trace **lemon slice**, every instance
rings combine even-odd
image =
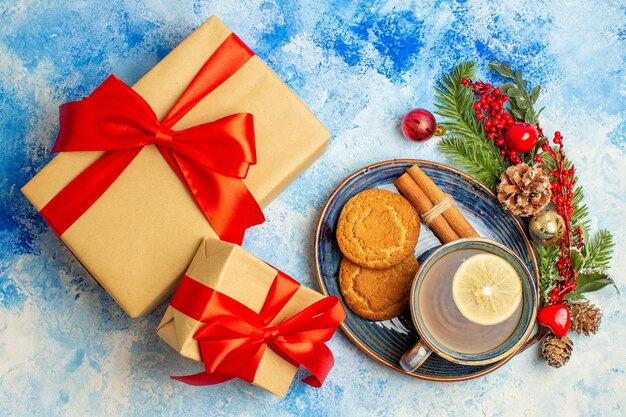
[[[507,320],[515,311],[521,302],[522,294],[522,289],[520,277],[512,265],[501,257],[493,254],[477,254],[464,261],[454,275],[452,286],[452,293],[455,304],[465,318],[480,325],[495,325]]]

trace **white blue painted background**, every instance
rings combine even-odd
[[[360,2],[305,0],[192,1],[150,0],[66,1],[0,0],[0,415],[67,416],[161,415],[212,416],[228,415],[403,416],[545,416],[626,416],[626,309],[624,299],[608,288],[590,297],[605,311],[600,333],[589,339],[575,336],[574,358],[559,371],[543,364],[536,349],[531,349],[492,374],[473,381],[447,384],[425,382],[402,376],[369,359],[340,333],[330,342],[337,362],[324,387],[318,390],[296,382],[284,400],[239,381],[213,387],[195,388],[171,381],[168,375],[191,373],[199,366],[178,356],[153,334],[164,308],[142,320],[130,320],[92,280],[59,242],[18,190],[45,164],[58,127],[57,106],[87,94],[111,72],[132,84],[207,17],[216,13],[252,47],[311,107],[334,135],[324,156],[266,209],[267,223],[249,231],[244,245],[254,253],[315,288],[312,244],[314,225],[325,198],[343,177],[368,163],[399,157],[415,157],[443,161],[434,140],[420,146],[405,141],[399,133],[399,119],[411,107],[432,107],[433,81],[460,59],[476,59],[485,78],[487,62],[497,56],[524,70],[531,80],[542,85],[543,124],[546,131],[561,130],[586,191],[594,225],[611,229],[619,241],[612,271],[623,291],[626,259],[626,137],[625,74],[626,7],[622,1],[419,1]]]

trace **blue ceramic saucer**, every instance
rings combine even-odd
[[[503,209],[493,193],[487,188],[466,174],[442,164],[422,160],[402,159],[377,163],[361,169],[344,180],[331,195],[322,211],[316,232],[315,255],[318,280],[323,294],[336,296],[343,300],[338,283],[339,266],[342,256],[336,241],[335,234],[338,218],[342,208],[351,197],[365,189],[380,188],[397,191],[392,183],[411,166],[416,164],[446,193],[453,197],[456,205],[481,236],[503,244],[519,257],[535,279],[538,280],[538,269],[536,255],[519,221]],[[345,334],[367,355],[399,372],[422,379],[441,381],[456,381],[474,378],[493,371],[509,360],[512,356],[487,365],[470,366],[453,363],[433,353],[415,372],[408,373],[400,367],[399,360],[406,351],[412,347],[419,337],[413,325],[409,311],[400,317],[384,321],[371,321],[357,316],[344,304],[347,316],[341,327]],[[420,263],[441,244],[428,228],[422,227],[415,253]]]

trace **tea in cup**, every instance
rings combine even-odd
[[[423,262],[412,284],[410,303],[412,319],[421,340],[401,358],[400,365],[408,372],[412,372],[424,362],[433,351],[451,362],[468,365],[482,365],[496,362],[515,353],[529,337],[535,322],[538,302],[537,286],[533,277],[519,257],[503,245],[487,239],[474,238],[457,240],[439,247]]]

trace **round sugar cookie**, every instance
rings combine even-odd
[[[351,261],[362,266],[377,269],[384,269],[396,265],[408,257],[413,251],[417,243],[420,229],[419,215],[411,203],[402,196],[385,190],[377,189],[368,189],[353,196],[344,206],[339,217],[336,234],[339,247],[342,253]]]
[[[339,279],[339,286],[347,305],[353,312],[362,317],[371,320],[386,320],[399,316],[408,308],[411,284],[419,266],[416,257],[412,254],[397,265],[387,269],[374,269],[366,268],[352,262],[348,258],[343,258],[340,266]]]

